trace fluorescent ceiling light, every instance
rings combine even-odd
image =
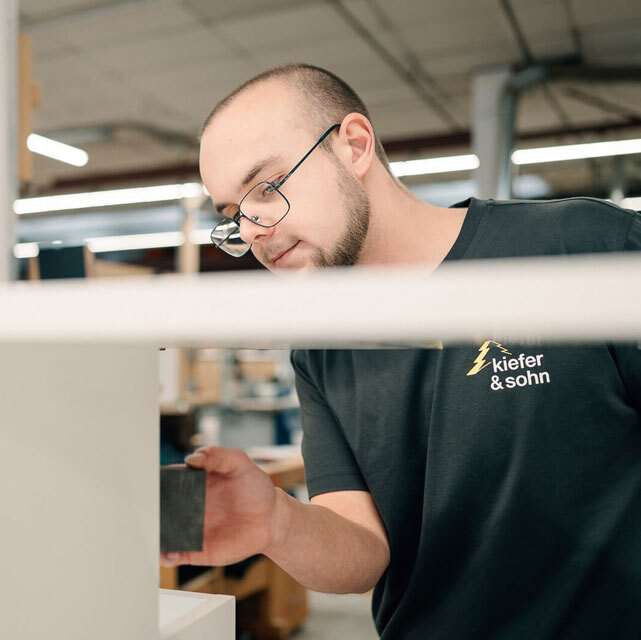
[[[177,247],[184,244],[185,239],[183,232],[160,232],[162,233],[140,234],[87,238],[83,240],[91,251],[95,253],[168,247]],[[31,258],[39,255],[39,246],[37,242],[29,242],[27,243],[19,243],[14,246],[13,253],[16,258]],[[210,244],[211,229],[199,229],[191,232],[190,237],[193,244],[199,245]],[[63,244],[60,240],[48,244]]]
[[[636,210],[641,210],[641,197],[631,197],[629,198],[624,198],[621,203],[621,207]]]
[[[394,162],[390,162],[390,167],[394,175],[398,177],[414,175],[421,175],[459,171],[476,169],[479,165],[479,160],[477,156],[473,154],[422,159]]]
[[[210,229],[203,229],[193,230],[190,234],[191,243],[199,245],[211,244],[211,234],[214,224]]]
[[[88,161],[88,154],[83,150],[31,132],[27,139],[27,148],[31,151],[77,167],[85,166]]]
[[[104,237],[88,238],[84,240],[91,251],[95,253],[128,250],[146,249],[168,247],[176,247],[184,244],[184,234],[181,232],[162,232],[164,233],[141,234]]]
[[[517,150],[512,153],[512,162],[517,165],[532,164],[538,163],[612,156],[641,153],[641,139],[632,139],[615,141],[577,144]]]
[[[511,157],[513,164],[520,165],[588,158],[603,157],[641,153],[641,139],[625,140],[567,145],[528,149],[521,149],[513,152]],[[423,175],[475,169],[479,167],[479,158],[474,154],[410,160],[390,163],[393,174],[398,177],[414,175]]]
[[[198,183],[175,184],[141,187],[92,192],[57,195],[20,199],[16,200],[13,207],[16,214],[28,214],[120,205],[125,205],[177,200],[196,196],[202,193],[202,185]]]
[[[13,249],[13,253],[16,258],[30,258],[38,256],[39,252],[38,244],[34,242],[24,243],[16,244]]]

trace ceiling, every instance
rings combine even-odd
[[[51,191],[54,184],[108,174],[129,174],[127,182],[153,169],[178,166],[193,167],[197,161],[196,135],[204,116],[219,99],[249,77],[269,67],[293,61],[309,62],[331,69],[352,85],[370,107],[375,127],[384,142],[449,136],[440,145],[449,154],[468,147],[452,134],[469,131],[472,80],[477,69],[490,65],[522,65],[561,59],[588,65],[641,66],[641,3],[626,0],[336,0],[20,0],[21,30],[31,34],[34,44],[34,77],[40,86],[41,102],[34,115],[34,129],[40,133],[75,143],[90,152],[90,163],[81,169],[37,157],[34,191]],[[626,129],[584,134],[581,139],[622,138],[641,131],[641,78],[635,82],[568,80],[551,82],[525,93],[520,104],[516,126],[519,134],[542,130],[564,130],[596,125],[625,125]],[[553,180],[565,174],[578,184],[591,170],[580,164],[550,173]],[[420,153],[397,146],[396,157]],[[633,173],[640,170],[633,160]]]

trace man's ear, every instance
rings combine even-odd
[[[339,133],[339,140],[344,143],[341,154],[343,158],[352,169],[357,178],[361,179],[370,171],[375,154],[375,136],[372,125],[366,117],[358,113],[350,113],[343,119]]]

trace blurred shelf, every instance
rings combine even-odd
[[[183,415],[188,413],[196,408],[203,407],[217,407],[228,410],[242,412],[276,412],[289,409],[294,409],[299,407],[299,402],[297,396],[277,397],[245,397],[236,399],[232,404],[223,404],[217,401],[193,394],[188,396],[175,403],[166,403],[160,405],[160,413],[164,415]]]

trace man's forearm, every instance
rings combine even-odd
[[[277,490],[278,496],[274,519],[274,540],[264,553],[306,588],[327,593],[362,593],[373,587],[389,563],[389,552],[386,542],[367,528],[351,521],[323,506],[310,504],[302,504],[281,490]]]

